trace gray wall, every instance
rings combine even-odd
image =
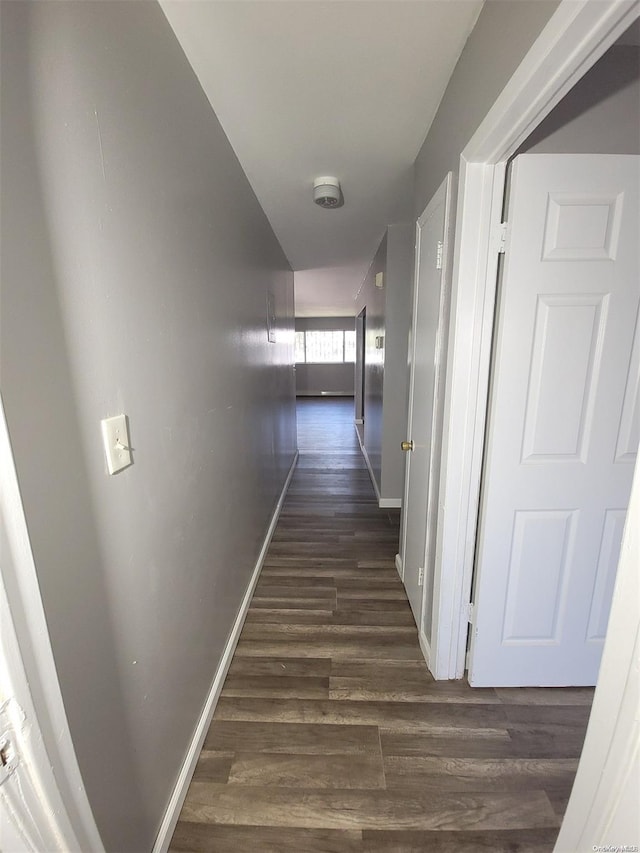
[[[316,330],[353,330],[355,327],[355,317],[351,316],[345,317],[295,317],[295,327],[296,331]]]
[[[334,364],[314,364],[298,363],[296,367],[296,393],[300,396],[317,396],[323,394],[341,396],[354,396],[354,363]]]
[[[312,396],[324,393],[337,395],[350,396],[354,395],[354,363],[327,364],[315,363],[296,363],[296,393],[300,396]],[[353,317],[335,317],[321,318],[296,318],[295,323],[296,331],[317,330],[353,330],[355,321]]]
[[[431,127],[415,162],[414,210],[416,218],[421,214],[449,171],[458,174],[460,154],[559,4],[559,0],[487,0],[455,68]]]
[[[603,56],[578,82],[523,144],[517,153],[585,153],[640,154],[640,47],[627,45],[611,47]]]
[[[216,118],[158,5],[109,2],[2,3],[2,317],[2,391],[46,615],[74,744],[97,822],[109,851],[144,851],[151,846],[261,546],[295,449],[295,408],[292,366],[293,275]],[[135,465],[112,478],[106,474],[99,419],[122,411],[129,414]],[[276,344],[266,341],[266,290],[274,292],[281,333]]]

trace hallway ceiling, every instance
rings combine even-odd
[[[482,0],[160,0],[163,10],[214,109],[296,275],[296,315],[301,316],[353,315],[356,295],[387,225],[413,219],[413,165],[459,56],[480,12]],[[312,181],[319,175],[335,175],[341,180],[345,203],[339,209],[325,210],[312,203]]]

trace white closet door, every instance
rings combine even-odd
[[[639,156],[582,155],[522,155],[513,162],[505,262],[499,296],[477,555],[469,680],[473,686],[593,685],[597,679],[640,433],[638,307],[640,302],[638,189],[640,182]]]

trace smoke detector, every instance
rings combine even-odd
[[[315,203],[324,208],[335,208],[342,205],[343,201],[339,180],[331,176],[323,176],[315,179],[313,183],[313,198]]]

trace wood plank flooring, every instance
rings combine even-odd
[[[579,759],[592,698],[592,690],[471,689],[466,682],[435,682],[426,669],[418,645],[415,624],[394,564],[399,532],[399,512],[378,509],[353,426],[353,400],[303,398],[298,403],[300,459],[207,737],[171,845],[171,851],[214,851],[222,853],[348,853],[367,850],[372,853],[552,851]]]

